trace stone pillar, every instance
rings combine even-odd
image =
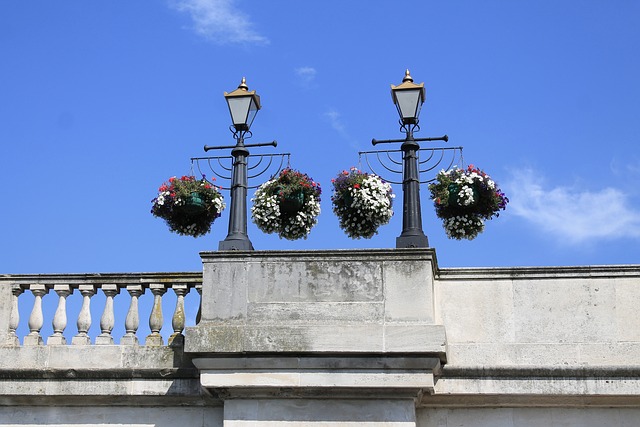
[[[153,305],[149,320],[149,325],[151,332],[146,338],[145,345],[148,346],[163,346],[163,340],[160,331],[164,322],[162,308],[162,297],[166,292],[165,284],[156,284],[152,283],[149,287],[153,295],[154,299]]]
[[[54,285],[54,290],[58,297],[58,305],[52,322],[53,334],[47,339],[47,345],[67,345],[66,339],[63,334],[67,324],[66,299],[72,292],[70,285]]]
[[[168,345],[176,347],[182,347],[184,344],[184,337],[183,333],[186,321],[185,317],[184,302],[184,298],[189,290],[187,284],[173,284],[172,288],[177,297],[176,301],[176,305],[172,319],[172,326],[174,331],[168,340]]]
[[[91,339],[88,333],[92,323],[90,307],[91,298],[96,294],[96,287],[93,285],[79,285],[79,290],[83,298],[83,300],[80,312],[78,316],[77,325],[78,333],[72,339],[72,345],[91,345]]]
[[[283,425],[290,427],[356,426],[397,427],[416,427],[415,405],[412,399],[395,399],[373,400],[363,398],[350,400],[332,399],[235,399],[225,402],[224,411],[224,427],[279,427]]]
[[[119,293],[119,287],[115,284],[104,284],[101,288],[106,297],[104,310],[100,322],[101,334],[96,337],[95,342],[96,345],[113,345],[114,343],[112,332],[115,322],[114,306],[113,304],[115,296]]]
[[[204,266],[201,319],[198,325],[185,328],[185,353],[194,353],[193,362],[200,371],[201,386],[225,401],[224,425],[232,427],[277,426],[373,425],[385,427],[415,426],[415,403],[423,393],[432,393],[442,365],[446,360],[446,342],[444,326],[436,322],[434,296],[435,252],[431,249],[395,249],[387,250],[236,252],[201,253]]]
[[[7,346],[20,346],[20,340],[16,333],[19,323],[20,318],[19,311],[18,298],[24,291],[19,284],[12,284],[14,285],[0,287],[0,342],[5,342]],[[3,334],[8,330],[6,337]]]
[[[121,338],[120,345],[138,345],[139,341],[136,334],[139,326],[139,320],[138,299],[144,292],[141,285],[127,285],[126,288],[131,297],[129,308],[125,320],[125,335]]]
[[[43,284],[32,284],[29,289],[33,294],[35,298],[33,307],[28,322],[30,333],[24,337],[24,346],[44,345],[44,341],[40,333],[42,327],[44,322],[42,304],[42,298],[48,293],[49,289]]]

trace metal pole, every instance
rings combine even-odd
[[[230,193],[231,201],[229,224],[228,234],[225,240],[219,242],[219,250],[254,250],[253,246],[248,237],[247,230],[247,189],[248,185],[247,164],[247,159],[249,152],[245,146],[242,134],[238,139],[237,144],[232,150],[231,154],[233,158],[232,171],[232,181]]]
[[[420,147],[414,138],[412,129],[408,128],[406,132],[406,138],[401,146],[403,154],[403,229],[401,234],[396,240],[396,248],[424,248],[428,247],[428,240],[422,229],[421,209],[420,198],[420,184],[417,153]]]

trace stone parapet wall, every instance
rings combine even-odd
[[[446,356],[444,327],[436,322],[433,292],[434,273],[437,269],[434,250],[400,250],[217,252],[201,253],[204,262],[202,316],[200,325],[187,327],[185,351],[199,353],[303,353],[308,352],[331,353],[409,353],[432,354],[444,360]]]
[[[202,392],[198,372],[189,357],[184,355],[181,349],[166,347],[122,346],[117,345],[101,346],[42,346],[0,347],[0,405],[33,405],[35,401],[40,405],[97,405],[101,406],[122,405],[159,405],[182,404],[199,406],[212,399]]]
[[[279,425],[307,427],[376,425],[388,427],[495,426],[627,426],[640,424],[640,266],[480,268],[438,268],[434,249],[371,250],[203,252],[203,273],[154,273],[113,275],[68,275],[0,276],[0,425],[94,425],[98,424],[230,426],[241,427]],[[79,291],[87,313],[91,296],[100,291],[108,301],[99,306],[101,337],[63,340],[66,319],[65,297]],[[114,311],[107,298],[119,293],[131,299],[125,320],[131,329],[116,346],[111,333]],[[135,299],[146,292],[154,303],[148,318],[151,331],[144,346],[133,339],[138,322]],[[23,293],[32,293],[29,334],[17,337],[15,307]],[[202,291],[201,321],[193,327],[184,322],[184,295],[195,295]],[[174,334],[170,346],[158,336],[162,321],[162,295],[174,295],[170,305]],[[37,298],[58,302],[51,335],[40,333],[44,315]],[[87,327],[86,316],[79,314],[77,328]],[[98,418],[91,418],[89,407]]]
[[[640,266],[591,266],[587,267],[575,267],[440,269],[435,281],[435,292],[437,319],[446,327],[448,346],[448,362],[450,366],[463,367],[537,366],[545,367],[624,366],[640,365],[640,317],[637,312],[640,305]]]

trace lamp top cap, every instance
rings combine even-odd
[[[246,82],[246,78],[243,76],[241,82],[237,89],[229,93],[225,92],[224,93],[225,98],[244,97],[252,97],[255,104],[256,104],[257,110],[261,108],[259,95],[257,94],[255,90],[249,92]]]
[[[424,83],[416,84],[410,74],[408,68],[405,72],[405,75],[402,81],[402,83],[396,86],[391,84],[392,95],[394,91],[415,90],[417,89],[421,91],[422,95],[422,99],[424,102],[425,94]],[[395,103],[395,97],[394,100]]]
[[[246,83],[246,78],[244,77],[242,77],[240,85],[239,84],[238,89],[245,90],[243,91],[248,91],[248,87]]]

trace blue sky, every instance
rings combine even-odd
[[[189,271],[201,269],[199,251],[215,250],[227,232],[227,214],[218,219],[209,235],[196,239],[171,234],[164,223],[148,213],[158,186],[171,176],[189,174],[191,157],[205,156],[202,146],[232,144],[228,111],[222,92],[235,90],[243,75],[264,104],[252,127],[255,142],[278,140],[278,148],[253,149],[252,153],[291,152],[291,166],[307,173],[323,185],[322,215],[308,239],[293,242],[266,235],[249,224],[249,236],[257,250],[372,248],[394,247],[401,230],[401,189],[396,185],[396,216],[371,240],[350,240],[339,228],[330,206],[331,180],[340,170],[358,165],[358,151],[372,150],[371,139],[401,138],[388,86],[400,83],[407,67],[417,83],[425,82],[428,98],[422,110],[420,137],[450,135],[449,146],[464,146],[464,164],[474,163],[492,176],[512,200],[506,211],[474,241],[448,240],[422,187],[423,226],[442,267],[619,264],[637,263],[640,246],[640,37],[638,1],[473,1],[263,2],[240,0],[186,0],[143,2],[4,2],[0,3],[0,170],[4,178],[1,218],[0,273]]]

